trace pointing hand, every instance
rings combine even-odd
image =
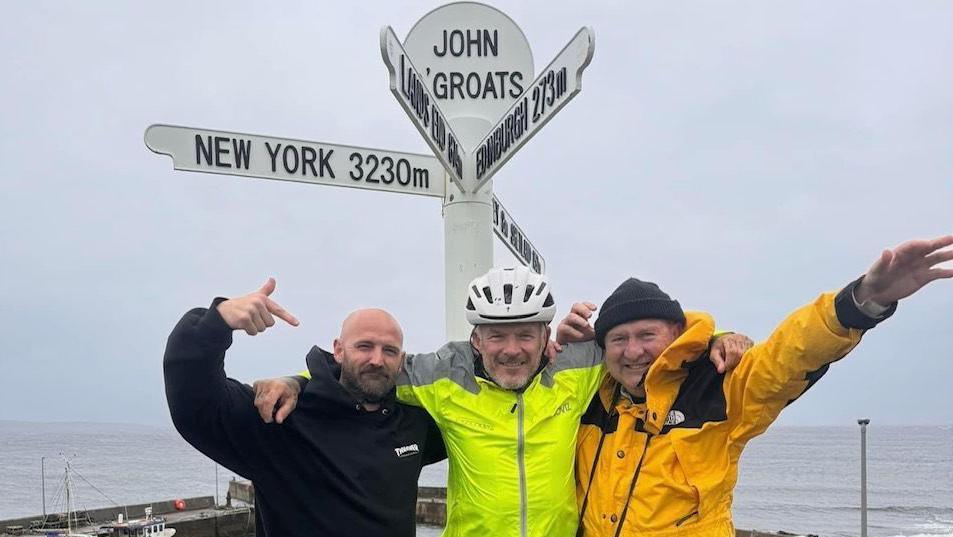
[[[299,321],[276,302],[270,298],[276,287],[276,281],[270,277],[259,290],[241,297],[224,301],[217,306],[219,313],[228,326],[234,330],[243,330],[252,336],[264,331],[275,324],[275,316],[294,326],[299,326]]]

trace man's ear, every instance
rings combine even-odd
[[[343,359],[343,354],[344,346],[340,339],[336,338],[333,343],[333,354],[335,361],[339,364],[341,364]]]
[[[544,343],[549,341],[550,340],[552,331],[550,326],[548,325],[549,324],[545,325],[545,330]]]
[[[470,342],[473,347],[479,350],[480,348],[480,338],[477,327],[474,327],[471,333],[470,338]]]

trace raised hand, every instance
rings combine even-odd
[[[589,320],[597,309],[596,305],[590,302],[574,303],[570,311],[557,327],[556,342],[560,344],[575,342],[583,342],[595,339],[595,332]]]
[[[275,316],[294,326],[298,326],[299,322],[295,317],[270,298],[276,287],[276,281],[270,277],[259,290],[241,297],[221,302],[217,307],[219,313],[228,326],[235,330],[243,330],[248,334],[253,336],[264,331],[275,324]]]
[[[871,300],[880,305],[886,306],[913,294],[929,283],[938,279],[953,278],[953,268],[940,268],[936,265],[953,260],[953,249],[942,250],[953,245],[953,234],[930,240],[913,240],[902,243],[892,250],[888,249],[884,250],[879,258],[867,272],[860,284],[855,288],[854,295],[857,301],[862,303]]]

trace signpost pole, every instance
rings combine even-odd
[[[445,301],[446,335],[448,341],[460,341],[469,339],[471,327],[466,319],[465,310],[467,296],[466,289],[471,280],[489,270],[493,263],[493,235],[491,219],[491,209],[492,187],[484,189],[476,193],[463,193],[453,185],[447,176],[447,195],[444,201],[443,208],[445,251]]]

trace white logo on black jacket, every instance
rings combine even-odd
[[[415,455],[419,453],[419,447],[417,443],[413,443],[405,446],[394,448],[396,455],[401,458]]]

